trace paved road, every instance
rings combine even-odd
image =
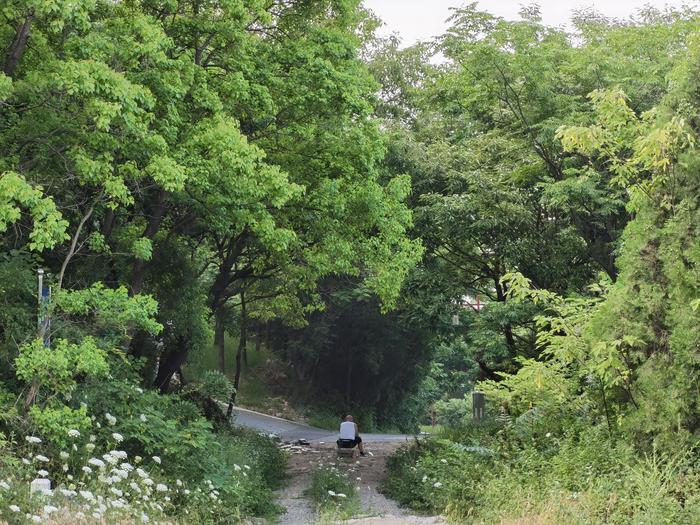
[[[338,433],[290,421],[234,406],[234,424],[256,429],[263,432],[272,433],[278,436],[284,441],[293,441],[301,439],[305,439],[311,442],[333,442],[338,438]],[[403,434],[394,435],[390,434],[373,434],[361,433],[364,442],[401,442],[413,439],[414,436]]]

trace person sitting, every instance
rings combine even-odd
[[[357,446],[360,452],[361,456],[365,456],[361,437],[360,437],[357,424],[354,421],[353,416],[347,414],[340,426],[340,436],[337,442],[338,448],[353,448]]]

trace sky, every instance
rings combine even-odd
[[[443,33],[447,26],[445,21],[450,15],[450,7],[459,6],[472,2],[461,0],[364,0],[364,4],[371,9],[384,21],[385,25],[381,30],[381,34],[399,33],[405,45],[411,45],[420,40],[426,40]],[[700,1],[682,0],[538,0],[542,13],[544,22],[548,25],[563,25],[567,23],[574,8],[592,7],[605,15],[620,18],[624,18],[639,8],[648,4],[661,8],[665,6],[700,5]],[[533,3],[527,0],[482,0],[478,2],[480,8],[508,19],[517,19],[520,5]]]

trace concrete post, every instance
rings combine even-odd
[[[476,422],[482,420],[485,416],[485,393],[478,391],[472,392],[473,418]]]

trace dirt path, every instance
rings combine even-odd
[[[291,454],[288,471],[290,478],[288,486],[278,492],[278,502],[288,510],[280,519],[279,525],[313,525],[316,521],[316,510],[310,500],[304,496],[304,491],[310,486],[312,474],[320,465],[337,464],[338,468],[347,472],[351,479],[356,479],[359,487],[358,493],[360,497],[361,509],[359,516],[343,523],[362,525],[412,525],[445,524],[439,518],[414,516],[380,493],[378,489],[385,474],[386,459],[401,443],[376,443],[367,445],[368,456],[356,460],[344,459],[337,460],[335,444],[319,442]]]

